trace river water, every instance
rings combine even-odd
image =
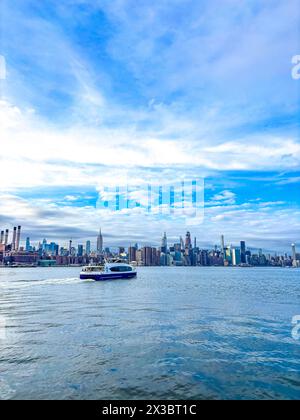
[[[80,268],[46,268],[14,269],[0,268],[0,399],[300,399],[300,341],[292,337],[292,318],[300,313],[300,271],[295,269],[263,268],[158,268],[139,268],[138,279],[98,283],[78,280]]]

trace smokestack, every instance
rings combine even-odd
[[[19,251],[20,246],[21,230],[21,226],[18,226],[17,236],[16,245],[16,250]]]
[[[5,234],[5,246],[7,246],[8,242],[9,231],[10,230],[6,229]]]
[[[17,227],[14,227],[13,232],[12,246],[12,250],[15,251],[16,247],[16,241]]]
[[[4,236],[4,231],[1,231],[1,239],[0,244],[3,244]]]

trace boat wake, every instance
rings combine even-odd
[[[71,277],[69,278],[60,278],[50,279],[23,281],[8,281],[1,283],[0,284],[0,288],[11,289],[11,288],[16,289],[35,287],[41,286],[52,285],[66,285],[71,284],[82,283],[79,278],[75,277]]]

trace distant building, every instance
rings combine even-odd
[[[166,232],[165,232],[163,237],[162,240],[161,252],[165,254],[166,254],[168,249],[167,238]]]
[[[97,252],[98,254],[102,254],[103,252],[103,238],[101,229],[100,228],[99,234],[97,238]]]
[[[146,266],[151,266],[152,264],[152,248],[150,247],[145,247],[143,248],[142,249],[142,257],[143,265]]]
[[[88,240],[86,243],[86,254],[88,257],[91,253],[91,241]]]
[[[224,258],[227,263],[227,264],[231,265],[232,263],[232,256],[231,247],[227,247],[225,251],[225,258]]]
[[[232,264],[233,266],[237,266],[241,264],[241,253],[240,249],[236,248],[233,248],[232,251]]]
[[[83,245],[78,245],[78,249],[77,254],[78,257],[83,257],[84,250]]]
[[[224,235],[221,235],[221,253],[223,254],[223,258],[225,254],[225,240]]]
[[[300,264],[300,262],[298,258],[297,259],[296,246],[295,244],[292,244],[292,263],[293,267],[298,267]]]
[[[241,262],[242,264],[246,264],[246,245],[245,241],[241,241],[240,246]]]
[[[129,262],[137,262],[137,248],[135,247],[129,247],[128,252],[128,256]]]
[[[31,248],[30,239],[28,236],[26,239],[26,244],[25,248],[26,252],[30,252]]]

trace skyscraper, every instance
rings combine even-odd
[[[103,238],[101,229],[100,228],[99,234],[97,238],[97,252],[98,254],[102,254],[103,250]]]
[[[27,237],[26,242],[26,249],[25,247],[27,253],[28,252],[31,250],[30,239],[31,238]]]
[[[225,242],[224,235],[222,235],[221,238],[221,251],[224,256],[225,254]]]
[[[241,254],[240,249],[236,248],[233,248],[232,251],[232,265],[235,266],[239,265],[241,262]]]
[[[245,241],[241,241],[240,245],[241,255],[241,263],[244,264],[246,263],[246,245]]]
[[[186,237],[185,243],[185,247],[186,249],[190,249],[192,247],[191,234],[190,232],[187,232]]]
[[[78,245],[77,255],[78,257],[82,257],[83,255],[83,245]]]
[[[150,247],[146,247],[142,248],[142,258],[144,266],[151,266],[152,264],[152,248]]]
[[[165,231],[163,238],[162,237],[162,241],[161,252],[166,254],[167,252],[168,245],[167,244],[167,236]]]
[[[130,262],[138,261],[137,260],[137,247],[129,247],[128,252],[129,263]]]
[[[297,267],[297,262],[296,249],[296,245],[294,244],[292,244],[292,256],[293,266],[296,267]]]
[[[86,243],[86,254],[89,256],[91,253],[91,241],[88,240]]]
[[[184,250],[184,242],[182,237],[180,235],[180,240],[181,250]]]
[[[8,245],[8,241],[9,231],[7,228],[5,232],[5,236],[4,243],[6,247]]]

